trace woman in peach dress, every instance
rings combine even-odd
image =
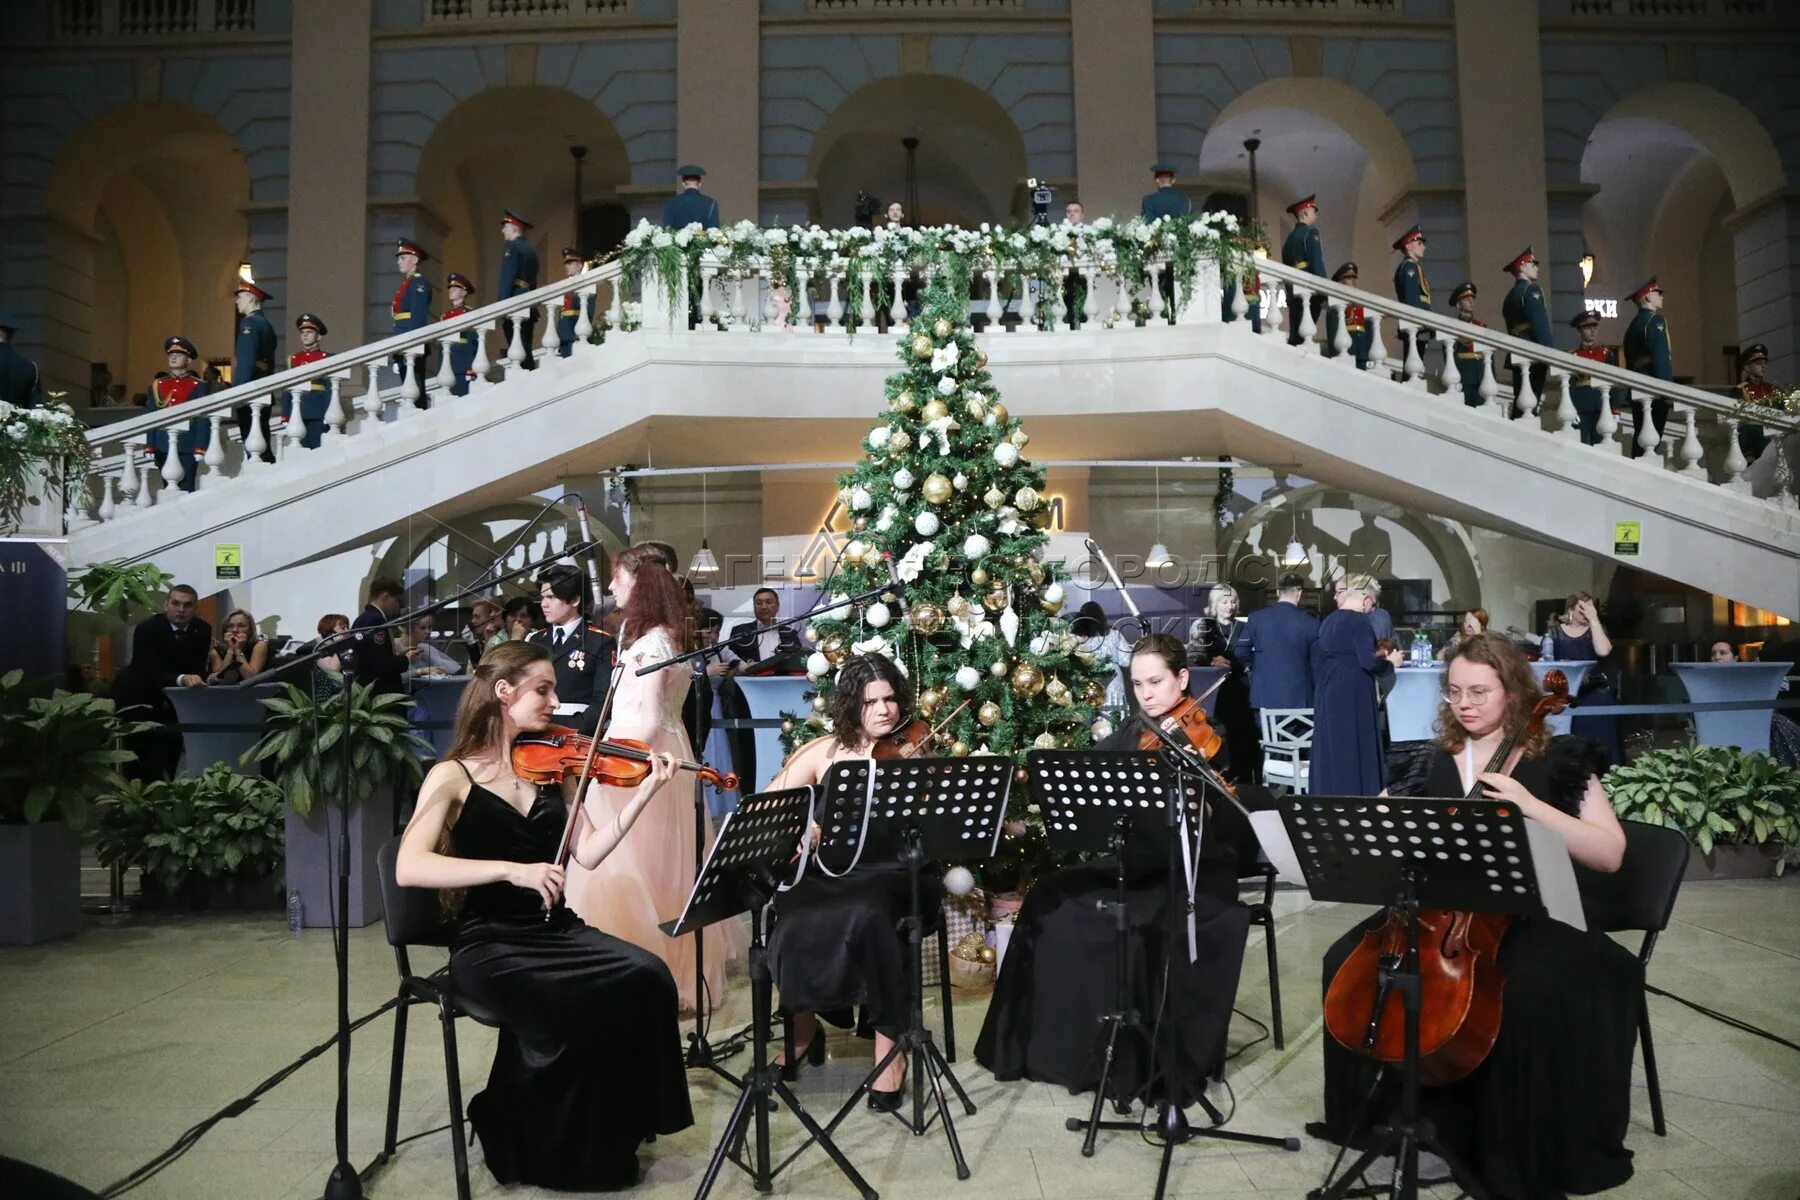
[[[658,926],[680,914],[694,880],[696,827],[690,776],[683,775],[643,810],[630,834],[606,862],[604,871],[588,871],[570,862],[565,890],[570,908],[588,924],[655,953],[666,962],[675,979],[684,1012],[698,1008],[693,934],[671,939]],[[608,737],[638,740],[681,761],[694,758],[681,718],[692,675],[682,667],[637,676],[637,669],[687,649],[689,605],[679,584],[652,548],[635,547],[615,557],[611,585],[621,618]],[[706,930],[704,995],[709,1010],[722,1002],[726,960],[737,952],[735,932],[717,924]],[[596,786],[589,794],[589,817],[599,829],[630,805],[635,790]],[[713,833],[709,818],[704,831],[709,844]]]

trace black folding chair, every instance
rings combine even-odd
[[[1688,838],[1676,829],[1625,820],[1626,848],[1620,870],[1609,875],[1576,865],[1575,871],[1589,929],[1601,932],[1644,931],[1638,957],[1646,973],[1659,935],[1668,925],[1690,854]],[[1666,1137],[1666,1125],[1656,1066],[1646,993],[1639,1007],[1638,1026],[1655,1133]]]
[[[400,838],[387,840],[378,853],[378,866],[384,902],[384,923],[387,941],[394,949],[399,980],[384,1146],[366,1173],[371,1175],[393,1157],[396,1147],[409,1007],[419,1004],[434,1005],[441,1020],[458,1200],[468,1200],[470,1195],[465,1118],[460,1083],[455,1020],[463,1015],[490,1027],[500,1028],[499,1018],[453,988],[447,966],[425,977],[413,972],[407,950],[413,946],[449,946],[451,927],[441,910],[436,890],[399,886],[395,881],[395,867]]]
[[[1247,882],[1253,886],[1260,880],[1262,887],[1262,899],[1247,902],[1251,926],[1261,926],[1265,932],[1265,944],[1272,1019],[1271,1023],[1274,1046],[1277,1050],[1284,1049],[1284,1036],[1279,981],[1279,975],[1275,920],[1272,907],[1273,895],[1278,876],[1276,869],[1265,861],[1259,861],[1253,866],[1246,867],[1240,863],[1239,886]]]

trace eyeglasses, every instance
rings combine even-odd
[[[1501,689],[1489,687],[1478,687],[1466,689],[1454,687],[1447,687],[1439,693],[1448,703],[1455,704],[1460,702],[1466,698],[1470,703],[1478,705],[1483,703],[1492,695]]]

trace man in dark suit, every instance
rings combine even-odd
[[[1260,709],[1312,708],[1311,650],[1318,637],[1318,620],[1298,607],[1305,583],[1298,574],[1286,573],[1278,581],[1277,603],[1249,614],[1247,631],[1252,648],[1249,665],[1252,708]]]
[[[403,678],[407,663],[406,657],[394,649],[394,630],[386,627],[401,609],[404,588],[397,579],[377,578],[369,584],[368,602],[364,610],[351,624],[352,677],[357,684],[374,684],[377,693],[401,693],[406,691]]]
[[[39,371],[36,364],[18,353],[11,344],[17,325],[16,321],[9,315],[0,310],[0,401],[22,408],[33,408],[43,403]]]
[[[594,733],[611,683],[616,642],[597,625],[586,621],[587,582],[581,569],[565,563],[546,568],[537,578],[546,627],[532,633],[528,640],[550,649],[555,675],[561,721],[583,733]]]
[[[196,616],[198,600],[196,589],[180,583],[169,590],[162,613],[138,624],[133,631],[131,660],[115,683],[114,696],[120,708],[142,706],[130,718],[156,720],[168,728],[133,736],[127,743],[139,756],[128,772],[134,778],[149,780],[173,777],[181,756],[183,740],[175,727],[177,713],[162,689],[170,687],[203,687],[211,642],[210,625]]]
[[[767,662],[777,672],[783,668],[773,660],[783,658],[797,658],[803,656],[798,634],[791,628],[774,629],[779,610],[779,595],[773,588],[759,588],[753,598],[754,620],[733,626],[723,657],[727,661],[737,661],[747,665]]]

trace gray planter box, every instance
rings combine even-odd
[[[1697,846],[1693,848],[1684,877],[1686,881],[1700,881],[1716,879],[1765,879],[1775,877],[1782,854],[1782,848],[1774,845],[1726,844],[1715,846],[1711,854],[1702,856]]]
[[[309,817],[301,818],[289,807],[285,814],[286,887],[300,892],[306,928],[331,928],[338,887],[334,859],[339,828],[337,804],[318,798]],[[377,866],[377,851],[392,834],[392,791],[384,790],[351,810],[349,825],[349,926],[362,927],[381,920],[384,912]]]
[[[80,873],[81,847],[79,837],[60,820],[30,824],[0,824],[0,945],[31,945],[75,934],[80,926]]]

